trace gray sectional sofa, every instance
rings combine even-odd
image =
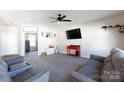
[[[23,72],[28,70],[31,69],[32,66],[24,61],[24,57],[17,54],[8,54],[10,55],[1,56],[0,61],[0,65],[4,66],[8,72],[11,78],[12,78],[20,74],[20,73],[24,73]]]
[[[98,82],[96,81],[101,82],[123,82],[124,80],[124,51],[118,48],[114,48],[110,51],[110,55],[106,57],[103,57],[91,54],[90,59],[90,61],[89,61],[84,65],[77,71],[72,71],[71,74],[71,78],[73,81],[86,82]]]
[[[48,82],[49,80],[49,73],[50,75],[49,71],[45,72],[43,72],[45,71],[41,72],[35,75],[24,81],[25,82]],[[12,82],[12,81],[11,77],[10,77],[8,72],[7,72],[6,68],[1,65],[0,66],[0,82]]]
[[[22,57],[10,55],[8,56],[8,55],[1,58],[0,59],[0,82],[11,82],[13,77],[31,68],[31,66],[29,64],[25,63],[24,64],[24,59]],[[41,72],[33,76],[26,80],[24,81],[27,82],[48,82],[49,80],[49,76],[50,72],[48,71],[41,71]],[[14,66],[12,65],[13,63],[14,65]],[[6,61],[8,62],[5,62]]]

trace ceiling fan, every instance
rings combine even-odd
[[[66,15],[64,15],[58,14],[58,17],[54,18],[56,17],[50,17],[51,19],[55,19],[55,21],[51,21],[51,23],[57,22],[57,24],[59,24],[63,22],[71,22],[72,20],[65,19],[66,17]]]

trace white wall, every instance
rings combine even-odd
[[[38,37],[38,55],[41,55],[41,51],[47,49],[51,43],[53,45],[56,47],[56,41],[57,43],[56,38],[56,37],[53,36],[53,38],[46,38],[46,34],[47,32],[51,32],[52,34],[56,34],[56,30],[51,27],[44,26],[40,26],[39,28]],[[44,35],[42,37],[42,33],[43,31]]]
[[[14,54],[16,53],[22,55],[22,56],[25,55],[25,33],[27,32],[23,32],[23,26],[17,26],[19,27],[11,26],[6,26],[0,25],[0,56],[10,54]],[[43,31],[44,33],[48,32],[51,32],[56,34],[56,30],[51,27],[43,26],[37,26],[39,27],[39,31],[37,32],[28,32],[31,33],[37,33],[38,35],[38,54],[41,55],[41,50],[44,49],[48,48],[49,44],[54,44],[56,47],[56,38],[49,38],[43,37],[41,36]]]
[[[115,47],[118,47],[124,49],[124,33],[117,33],[118,29],[110,29],[106,31],[100,28],[104,25],[111,25],[124,24],[124,15],[117,15],[119,16],[115,16],[101,19],[92,21],[91,22],[83,23],[79,25],[76,25],[74,24],[70,26],[61,28],[58,33],[59,35],[58,41],[62,41],[60,42],[58,42],[58,47],[60,48],[58,48],[60,53],[66,53],[66,49],[65,46],[73,44],[80,44],[81,46],[81,56],[89,57],[91,53],[96,54],[103,56],[107,56],[108,55],[110,50]],[[83,39],[73,40],[68,40],[66,39],[66,35],[65,31],[71,29],[75,28],[79,28],[79,27],[81,28],[82,38]]]
[[[0,25],[0,57],[2,55],[11,54],[18,53],[18,28],[14,26],[6,26]]]
[[[25,33],[37,33],[38,35],[38,55],[41,55],[41,51],[47,49],[49,45],[50,44],[54,44],[52,45],[56,46],[56,38],[46,38],[45,35],[46,32],[51,32],[56,34],[56,30],[51,27],[49,27],[41,25],[34,25],[38,27],[38,32],[34,32],[33,30],[33,32],[29,31],[24,32],[23,30],[23,26],[31,26],[29,25],[22,25],[21,27],[21,31],[20,36],[21,34],[20,47],[21,45],[20,49],[20,53],[23,57],[25,54]],[[42,31],[44,34],[44,36],[42,36]]]
[[[35,33],[38,34],[38,31],[24,31],[24,28],[25,26],[32,26],[32,25],[22,25],[20,26],[20,31],[19,31],[19,41],[20,43],[18,44],[19,45],[19,54],[23,56],[25,55],[25,40],[26,40],[26,37],[25,37],[26,36],[26,33]],[[38,26],[36,26],[37,28]],[[34,26],[34,25],[33,25]]]
[[[81,45],[81,56],[83,56],[90,57],[88,56],[92,53],[105,56],[109,54],[110,49],[114,47],[118,47],[124,49],[124,34],[121,33],[121,34],[115,31],[112,31],[115,29],[111,29],[111,31],[105,31],[102,29],[100,28],[104,25],[109,25],[124,24],[124,15],[117,15],[119,16],[115,16],[101,19],[92,21],[90,22],[79,24],[73,24],[68,25],[68,23],[64,25],[63,23],[59,28],[55,27],[46,26],[42,25],[39,26],[39,30],[38,35],[39,43],[38,50],[39,48],[38,54],[40,55],[41,50],[48,47],[49,44],[56,44],[58,49],[60,53],[66,53],[66,48],[64,48],[68,45],[76,44],[77,45]],[[24,55],[24,42],[23,33],[21,33],[22,29],[20,27],[10,26],[5,26],[1,25],[0,28],[0,55],[8,54],[17,53]],[[81,28],[82,38],[83,39],[71,40],[67,40],[65,31],[70,29],[74,29],[75,28]],[[50,32],[57,33],[57,38],[46,38],[41,36],[42,31],[43,32]],[[57,31],[54,29],[58,29]],[[56,42],[57,39],[57,44]]]
[[[80,25],[72,25],[66,26],[68,25],[62,25],[62,27],[58,29],[60,30],[56,31],[58,32],[57,35],[58,35],[57,40],[58,52],[63,53],[67,54],[66,53],[67,49],[66,51],[66,46],[71,45],[80,45],[82,48],[82,44],[83,44],[81,39],[74,39],[70,40],[72,39],[69,40],[67,39],[66,34],[66,30],[78,28],[82,28],[81,27]],[[81,33],[82,33],[82,32],[81,31]]]

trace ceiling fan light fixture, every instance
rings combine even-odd
[[[63,22],[60,22],[61,25]]]
[[[60,24],[60,21],[58,21],[57,24]]]
[[[53,21],[50,23],[57,22],[57,24],[62,24],[64,22],[71,22],[72,20],[65,19],[66,17],[66,15],[64,15],[58,14],[58,17],[50,17],[48,18],[55,19],[55,21]]]
[[[58,21],[57,24],[62,24],[64,22]]]

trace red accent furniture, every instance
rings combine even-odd
[[[69,45],[71,46],[67,46],[67,55],[80,56],[80,45]],[[70,51],[72,50],[76,50],[75,54],[71,54]]]

